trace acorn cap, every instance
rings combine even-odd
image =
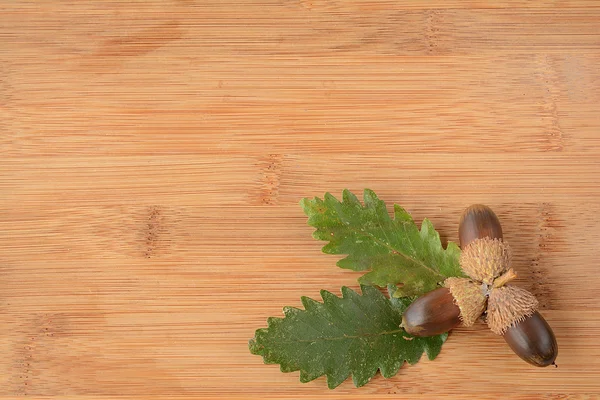
[[[506,332],[508,328],[528,318],[536,312],[539,304],[535,296],[526,290],[515,286],[506,285],[498,288],[493,288],[490,293],[488,300],[487,317],[487,324],[494,333],[502,335]]]
[[[456,278],[447,278],[444,283],[444,286],[448,288],[454,299],[455,304],[460,308],[460,318],[464,326],[472,326],[485,310],[486,304],[486,298],[483,292],[481,285],[467,278]]]
[[[468,244],[461,253],[460,260],[460,264],[463,271],[470,277],[475,280],[491,285],[494,279],[506,271],[510,266],[512,258],[512,252],[508,244],[500,239],[491,239],[486,237],[477,239]]]

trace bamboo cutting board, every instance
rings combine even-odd
[[[598,302],[600,243],[600,7],[596,1],[421,1],[315,0],[45,1],[6,1],[0,4],[0,352],[0,399],[47,396],[55,399],[146,398],[367,399],[385,398],[528,399],[591,399],[600,397],[600,306]],[[387,204],[400,203],[419,221],[428,216],[446,240],[456,241],[459,213],[471,203],[482,202],[496,210],[514,250],[519,285],[535,293],[559,340],[559,368],[535,369],[522,362],[482,324],[454,331],[437,359],[403,367],[393,379],[376,378],[358,390],[349,381],[330,392],[323,378],[301,385],[298,372],[285,374],[248,352],[247,341],[286,305],[300,307],[300,295],[318,298],[320,288],[339,294],[340,286],[356,287],[358,274],[335,267],[336,256],[323,255],[297,202],[330,191],[338,197],[345,187],[357,193],[373,188]]]

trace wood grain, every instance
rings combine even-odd
[[[133,398],[216,398],[249,399],[348,398],[565,399],[591,399],[600,397],[600,307],[595,297],[599,278],[600,204],[600,4],[594,1],[369,1],[365,0],[161,1],[22,1],[0,3],[0,352],[0,399],[28,396],[68,399]],[[501,338],[492,335],[483,324],[455,330],[438,359],[403,368],[392,380],[377,376],[366,386],[356,390],[349,380],[334,392],[328,391],[323,378],[301,385],[297,373],[284,374],[248,352],[247,342],[269,316],[279,316],[283,305],[300,306],[300,295],[317,297],[321,288],[337,293],[343,284],[355,288],[357,273],[335,268],[336,257],[322,254],[298,205],[299,199],[350,189],[359,193],[365,186],[376,191],[385,202],[404,205],[418,221],[429,216],[445,240],[456,240],[459,212],[471,203],[484,202],[497,211],[514,251],[519,284],[535,293],[560,342],[559,369],[533,369],[514,356]]]

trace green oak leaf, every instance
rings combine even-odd
[[[282,372],[300,371],[300,381],[306,383],[326,374],[328,387],[332,389],[339,386],[350,374],[356,387],[364,386],[379,370],[386,379],[396,374],[405,361],[411,364],[418,362],[424,351],[432,361],[439,353],[448,334],[425,338],[412,337],[399,327],[404,309],[410,304],[410,298],[388,299],[374,286],[361,286],[362,295],[346,287],[342,288],[342,298],[324,290],[320,291],[323,304],[307,297],[302,297],[303,310],[291,307],[284,307],[285,318],[268,318],[268,327],[256,330],[254,338],[249,341],[250,353],[262,356],[266,364],[279,364]]]
[[[460,250],[456,243],[450,242],[445,250],[442,245],[439,234],[428,219],[424,219],[420,230],[415,224],[410,214],[398,205],[394,205],[394,219],[389,216],[384,202],[378,198],[372,190],[364,189],[364,207],[354,194],[344,189],[341,202],[328,192],[323,198],[303,199],[300,204],[308,218],[308,224],[316,229],[313,234],[314,239],[330,242],[322,248],[324,253],[333,254],[343,254],[348,255],[336,263],[339,267],[356,271],[369,271],[359,278],[359,283],[384,287],[391,283],[399,286],[393,297],[412,296],[419,295],[433,290],[448,277],[464,276],[459,266]]]

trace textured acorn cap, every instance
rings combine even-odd
[[[513,326],[529,317],[537,311],[538,307],[538,302],[534,295],[524,289],[513,286],[508,285],[497,288],[493,288],[490,293],[488,301],[487,318],[487,323],[491,330],[496,334],[503,335],[509,327]]]
[[[509,268],[512,258],[512,251],[507,243],[499,239],[491,239],[487,237],[474,240],[461,251],[460,264],[463,271],[470,277],[475,280],[491,285],[494,279]]]
[[[485,310],[486,304],[486,298],[484,294],[480,283],[477,283],[467,278],[447,278],[444,283],[444,286],[448,288],[454,299],[455,304],[460,308],[460,318],[464,326],[472,326]]]

